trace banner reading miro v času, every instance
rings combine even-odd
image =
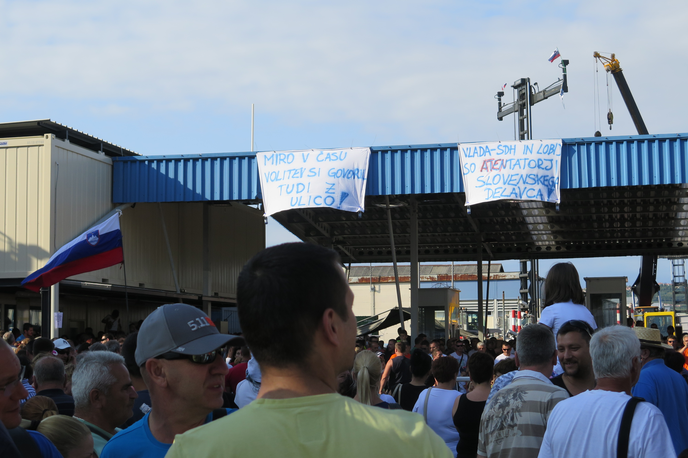
[[[311,208],[326,207],[353,212],[364,211],[364,202],[370,152],[370,148],[347,148],[343,149],[288,151],[262,152],[256,154],[260,178],[265,216],[269,216],[282,211],[295,208]]]

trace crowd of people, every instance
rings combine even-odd
[[[352,455],[450,457],[688,457],[688,336],[662,336],[658,329],[617,325],[599,329],[584,302],[576,268],[567,263],[553,266],[545,282],[545,306],[539,323],[524,327],[512,341],[409,336],[403,327],[385,346],[375,334],[359,337],[352,307],[354,299],[335,251],[309,244],[286,244],[266,249],[252,258],[239,275],[237,296],[242,336],[222,335],[208,316],[194,305],[164,304],[124,335],[116,310],[103,320],[105,327],[96,337],[90,329],[74,339],[39,337],[35,326],[25,324],[21,332],[6,332],[0,342],[0,457],[126,458],[131,457],[273,456],[326,457]]]

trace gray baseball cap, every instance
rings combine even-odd
[[[147,360],[169,352],[191,355],[198,355],[210,352],[224,345],[237,336],[220,333],[215,325],[203,311],[191,305],[176,303],[160,306],[145,319],[138,333],[135,357],[137,365],[142,366]]]

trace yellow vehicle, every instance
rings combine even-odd
[[[644,313],[644,323],[647,328],[651,327],[655,323],[663,336],[668,336],[667,327],[669,326],[676,327],[676,319],[675,312],[671,311],[666,311],[664,312],[650,312]]]

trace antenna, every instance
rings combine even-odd
[[[530,78],[521,78],[512,85],[514,92],[514,102],[503,104],[504,91],[497,92],[496,97],[498,104],[497,120],[501,121],[510,114],[517,113],[514,122],[514,134],[516,140],[528,140],[532,139],[532,130],[531,107],[536,104],[554,95],[559,94],[568,93],[567,66],[570,60],[562,60],[560,66],[564,78],[560,78],[554,83],[542,90],[538,90],[539,86],[535,83],[531,84]]]

